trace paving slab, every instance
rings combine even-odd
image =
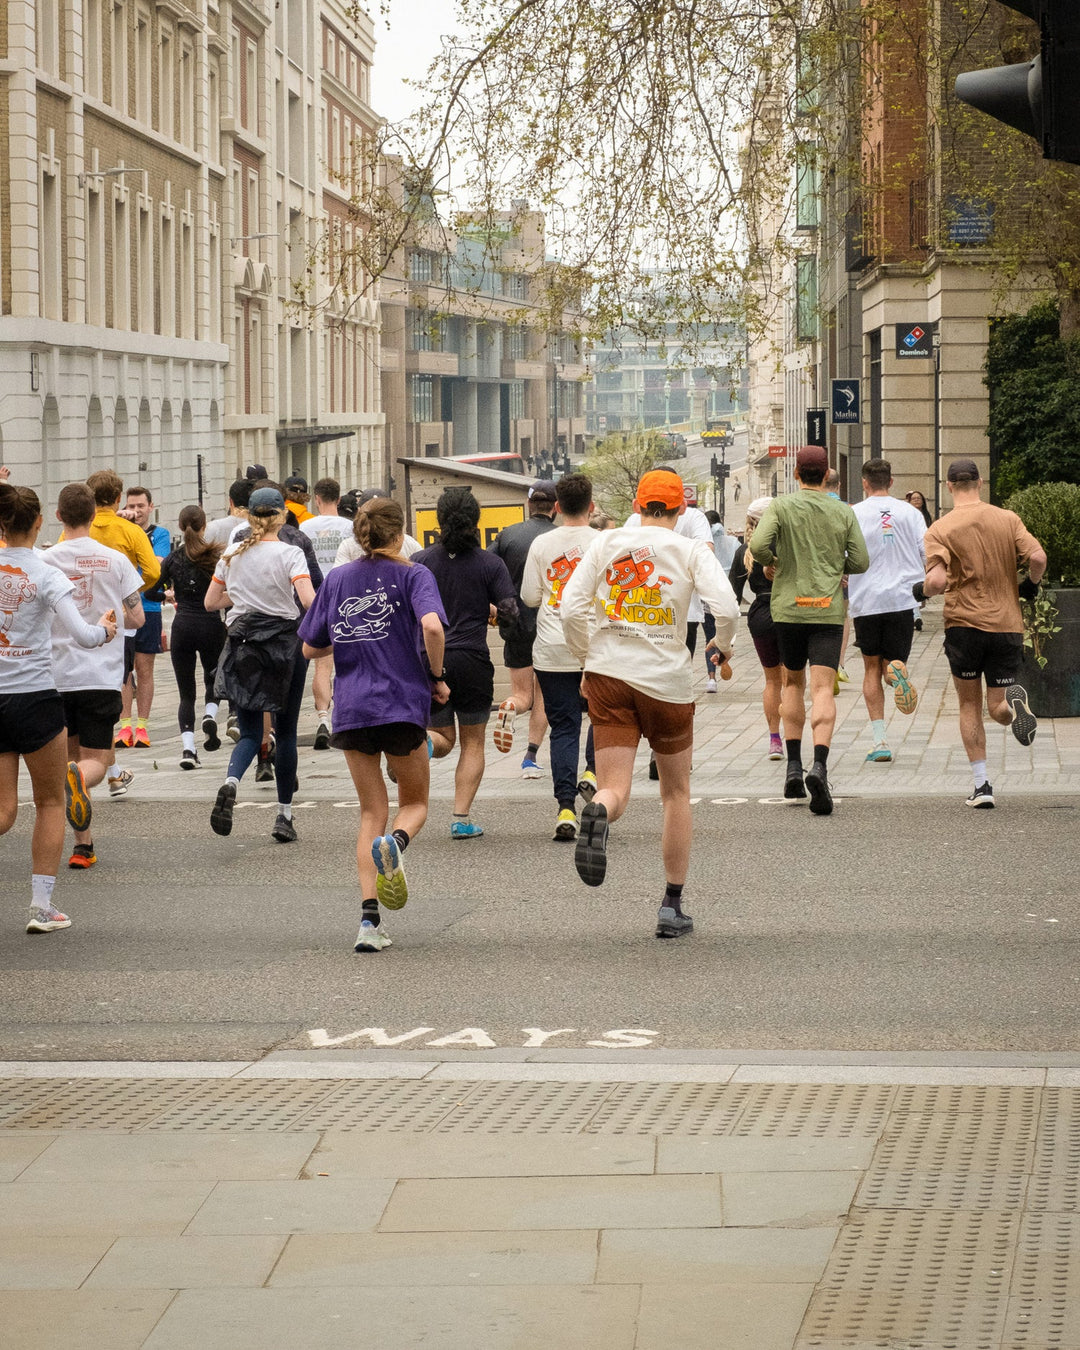
[[[14,1350],[139,1350],[176,1294],[171,1290],[52,1290],[45,1299],[38,1290],[0,1291],[0,1332],[4,1345]]]
[[[358,1134],[328,1131],[309,1161],[304,1174],[311,1176],[327,1171],[331,1178],[358,1177],[434,1178],[628,1175],[654,1172],[655,1142],[651,1136],[624,1137],[479,1135],[384,1134],[374,1147],[370,1139]]]
[[[666,1136],[657,1140],[657,1173],[782,1172],[865,1170],[869,1165],[876,1145],[873,1138],[846,1139],[721,1137],[717,1138]]]
[[[63,1148],[47,1151],[22,1172],[18,1181],[42,1183],[76,1180],[80,1181],[199,1179],[260,1179],[297,1177],[320,1139],[316,1132],[264,1133],[199,1133],[174,1131],[157,1133],[121,1134],[90,1132],[67,1135]]]
[[[295,1350],[445,1350],[521,1350],[527,1347],[556,1347],[560,1350],[633,1350],[640,1291],[631,1287],[532,1286],[459,1288],[417,1287],[395,1289],[392,1298],[383,1298],[367,1286],[351,1285],[334,1289],[270,1289],[255,1291],[181,1291],[144,1345],[146,1350]]]
[[[838,1233],[838,1226],[797,1229],[712,1228],[605,1230],[601,1233],[597,1283],[654,1283],[748,1285],[812,1284],[820,1279]]]
[[[0,1134],[0,1182],[9,1182],[18,1177],[32,1162],[49,1148],[57,1136],[37,1132],[21,1134],[6,1132]]]
[[[731,1226],[817,1226],[838,1224],[850,1209],[860,1177],[855,1171],[765,1173],[746,1172],[725,1174],[722,1181],[725,1221]]]
[[[369,1284],[382,1290],[421,1285],[465,1287],[471,1285],[585,1285],[593,1282],[597,1260],[597,1233],[593,1230],[569,1231],[339,1234],[303,1235],[291,1238],[270,1279],[270,1287],[327,1287]]]
[[[19,1237],[34,1235],[39,1237],[100,1235],[179,1235],[209,1195],[213,1184],[207,1181],[182,1181],[168,1182],[136,1181],[33,1183],[20,1180],[0,1186],[0,1236]]]
[[[17,1237],[0,1237],[0,1289],[76,1289],[80,1287],[115,1241],[110,1234],[90,1234],[66,1237],[46,1237],[28,1233]],[[0,1344],[4,1338],[0,1331]]]
[[[635,1350],[755,1350],[791,1350],[814,1286],[807,1284],[746,1286],[734,1285],[686,1285],[669,1284],[643,1286]]]
[[[349,1234],[373,1229],[382,1215],[396,1183],[390,1179],[367,1180],[314,1178],[310,1180],[220,1181],[184,1230],[189,1235],[328,1233]]]
[[[245,1287],[260,1287],[265,1283],[288,1239],[284,1236],[191,1236],[167,1237],[142,1235],[137,1238],[118,1238],[87,1281],[87,1288],[137,1289]]]
[[[482,1231],[487,1230],[718,1226],[722,1223],[719,1179],[714,1177],[603,1176],[593,1177],[493,1178],[481,1186],[466,1180],[404,1180],[397,1185],[379,1227],[381,1231]]]

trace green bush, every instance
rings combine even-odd
[[[1046,583],[1052,586],[1080,587],[1080,486],[1067,482],[1047,482],[1034,485],[1012,494],[1005,503],[1006,508],[1018,514],[1030,532],[1037,538],[1047,554]]]

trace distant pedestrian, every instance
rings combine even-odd
[[[737,600],[741,605],[745,587],[749,586],[753,596],[746,618],[748,630],[764,675],[762,703],[769,734],[768,758],[773,761],[781,761],[786,756],[781,735],[781,704],[785,673],[771,611],[772,581],[762,566],[755,561],[749,547],[755,528],[771,503],[771,498],[762,496],[747,505],[744,540],[736,549],[728,575]]]
[[[987,769],[985,729],[982,714],[984,681],[987,711],[994,722],[1009,726],[1021,746],[1032,744],[1038,724],[1028,705],[1027,691],[1019,681],[1023,654],[1023,622],[1019,599],[1034,599],[1047,564],[1045,551],[1016,514],[980,500],[981,476],[973,459],[955,459],[947,470],[947,484],[954,508],[928,528],[924,537],[927,578],[912,589],[916,600],[944,593],[944,647],[959,700],[960,732],[973,774],[974,789],[965,804],[978,809],[994,808],[995,800]],[[1026,567],[1028,574],[1017,588],[1017,571]]]
[[[147,587],[141,600],[146,622],[136,632],[133,672],[125,683],[120,721],[122,738],[130,734],[130,745],[149,749],[150,742],[147,724],[151,712],[155,688],[155,659],[163,649],[162,601],[165,590],[159,581]],[[125,515],[146,534],[156,558],[161,562],[171,552],[171,536],[168,529],[151,521],[153,502],[150,489],[142,485],[127,488]],[[134,700],[137,714],[134,731],[132,727],[131,711]]]
[[[338,550],[345,539],[353,537],[353,520],[339,515],[338,506],[341,496],[340,484],[334,478],[322,478],[315,483],[314,496],[317,513],[301,524],[300,529],[312,542],[320,568],[325,576],[334,566]],[[328,750],[330,743],[333,659],[327,656],[313,661],[312,687],[317,723],[313,747],[317,751]]]
[[[920,512],[927,528],[933,523],[932,517],[927,504],[926,499],[923,493],[917,490],[912,490],[905,494],[905,499],[912,507]]]
[[[370,502],[382,499],[391,500],[389,492],[381,488],[373,487],[358,492],[354,490],[344,495],[339,506],[339,514],[344,508],[344,513],[350,521],[354,519],[360,507]],[[333,566],[339,566],[347,562],[355,561],[364,556],[362,548],[351,531],[344,536],[334,560]],[[406,532],[403,536],[402,555],[409,558],[420,552],[423,546],[418,540]]]
[[[253,487],[252,479],[235,479],[228,491],[228,510],[225,516],[208,522],[203,532],[206,543],[219,545],[223,548],[227,546],[235,529],[247,519],[246,509]]]
[[[313,514],[308,508],[310,497],[307,480],[301,475],[295,473],[284,480],[284,493],[286,501],[286,510],[292,513],[298,527],[311,519]]]

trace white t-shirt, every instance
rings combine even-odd
[[[311,541],[314,548],[317,561],[324,574],[332,569],[339,548],[344,540],[353,536],[353,520],[336,515],[317,515],[300,524],[299,528]]]
[[[363,550],[352,533],[351,522],[347,522],[349,526],[348,535],[342,542],[335,556],[332,566],[337,567],[349,562],[356,561],[364,556]],[[423,546],[412,536],[404,534],[401,552],[403,557],[408,558],[421,550]]]
[[[92,537],[63,540],[44,554],[44,562],[62,572],[74,586],[74,600],[83,622],[93,625],[101,615],[112,609],[122,625],[125,613],[124,600],[139,594],[142,581],[137,570],[125,555]],[[87,689],[120,691],[124,682],[124,649],[122,641],[113,641],[100,648],[87,650],[79,644],[58,618],[52,625],[53,672],[58,690],[68,692]]]
[[[47,565],[40,554],[28,548],[8,548],[0,551],[0,695],[56,689],[52,668],[52,624],[54,615],[64,598],[72,594],[75,586],[60,571]],[[96,630],[99,640],[103,633],[100,628]]]
[[[561,614],[566,647],[583,662],[586,671],[613,677],[661,701],[684,704],[692,701],[692,664],[686,645],[687,613],[696,589],[716,620],[716,641],[723,652],[732,650],[739,609],[731,586],[713,551],[711,540],[689,539],[659,525],[599,532],[562,593]]]
[[[227,545],[236,526],[241,522],[238,518],[231,515],[208,522],[203,532],[204,539],[209,543],[223,546]]]
[[[703,511],[696,507],[687,506],[685,512],[677,518],[674,532],[678,535],[686,538],[703,540],[715,554],[713,535],[711,526]],[[691,599],[686,619],[686,623],[701,623],[704,619],[704,610],[700,596],[695,594]],[[640,527],[641,521],[640,514],[634,513],[626,520],[626,527]]]
[[[918,607],[912,596],[912,586],[926,577],[923,542],[926,526],[922,513],[906,502],[890,496],[875,496],[866,498],[852,507],[867,544],[871,565],[865,573],[850,575],[848,583],[849,610],[852,618],[911,610]]]
[[[225,585],[233,606],[226,611],[226,624],[231,625],[242,615],[253,613],[289,618],[298,618],[297,604],[293,592],[294,583],[302,578],[310,579],[308,564],[303,552],[298,546],[283,543],[279,540],[265,540],[240,552],[234,546],[218,561],[212,583]]]
[[[539,535],[531,543],[523,573],[520,592],[523,603],[537,610],[536,635],[533,646],[533,667],[546,672],[578,672],[582,663],[570,652],[565,643],[560,615],[562,594],[577,566],[597,537],[597,532],[588,526],[558,526]]]

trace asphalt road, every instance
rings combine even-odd
[[[570,847],[551,842],[548,803],[512,798],[484,804],[485,838],[451,843],[444,801],[408,855],[412,900],[389,924],[396,946],[376,956],[352,953],[358,915],[353,849],[354,811],[325,804],[300,815],[301,842],[285,848],[269,840],[272,811],[243,809],[228,840],[210,834],[205,803],[127,801],[101,809],[95,830],[100,862],[92,872],[61,877],[57,900],[76,920],[68,932],[32,938],[22,934],[30,810],[0,844],[6,919],[0,932],[0,1059],[247,1059],[277,1047],[305,1048],[376,1026],[393,1036],[429,1027],[401,1044],[411,1051],[450,1036],[449,1046],[521,1047],[534,1029],[560,1032],[549,1048],[581,1048],[612,1030],[644,1029],[655,1048],[1073,1050],[1080,1048],[1077,870],[1080,799],[1012,798],[990,813],[932,800],[848,800],[827,820],[787,804],[697,805],[695,851],[686,903],[698,926],[693,938],[655,941],[651,927],[661,885],[657,802],[641,800],[613,830],[608,881],[595,891],[578,883]]]

